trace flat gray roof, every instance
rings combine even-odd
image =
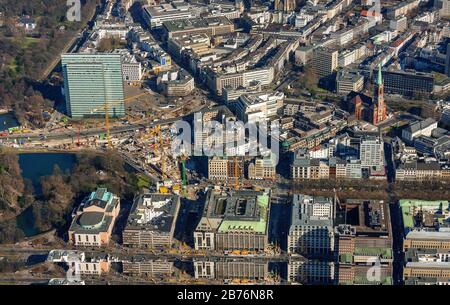
[[[446,241],[450,240],[450,232],[429,231],[411,231],[407,234],[406,239],[419,239],[440,240],[446,240]]]

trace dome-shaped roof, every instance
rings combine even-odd
[[[80,225],[81,226],[85,228],[92,228],[97,226],[101,224],[103,220],[104,216],[104,214],[100,212],[86,212],[81,215],[78,221]]]

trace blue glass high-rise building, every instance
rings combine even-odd
[[[82,118],[92,116],[100,116],[105,114],[105,104],[108,103],[108,113],[110,117],[119,117],[125,115],[124,98],[124,87],[122,73],[122,62],[120,54],[94,54],[74,53],[74,54],[62,54],[62,67],[64,78],[64,89],[67,113],[73,118]]]

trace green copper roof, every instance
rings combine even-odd
[[[429,201],[423,200],[405,199],[401,199],[399,202],[401,208],[402,214],[403,224],[405,228],[413,228],[414,226],[413,213],[411,210],[412,207],[433,207],[438,208],[442,205],[444,208],[449,205],[447,200],[443,200]]]
[[[448,201],[446,200],[442,200],[430,201],[424,200],[406,199],[401,199],[399,202],[400,206],[403,207],[410,207],[414,206],[418,207],[423,206],[434,206],[438,208],[441,205],[445,206],[448,205]]]
[[[378,85],[382,84],[382,75],[381,68],[381,64],[379,64],[378,67],[378,72],[377,83]]]
[[[218,231],[220,233],[226,233],[227,231],[240,230],[246,230],[251,231],[257,233],[265,234],[267,226],[269,199],[269,197],[267,194],[257,196],[257,204],[261,207],[260,221],[250,221],[240,220],[242,221],[234,220],[224,220],[220,225]]]

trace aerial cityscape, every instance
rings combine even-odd
[[[225,285],[450,285],[450,0],[96,0],[50,1],[0,0],[0,285]]]

